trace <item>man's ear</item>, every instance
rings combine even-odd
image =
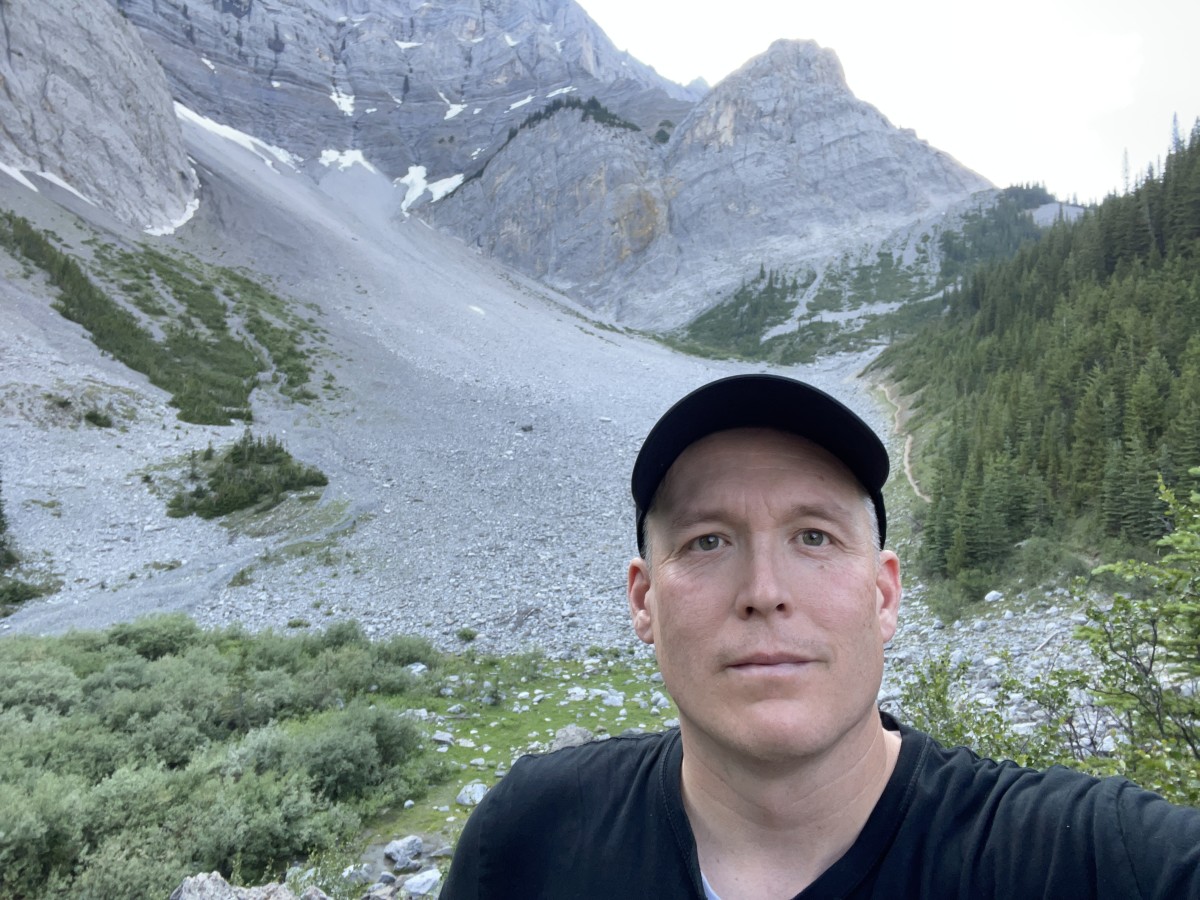
[[[880,625],[881,636],[884,643],[892,639],[897,627],[901,593],[900,563],[898,557],[893,551],[885,550],[880,553],[876,581],[877,614]]]
[[[654,645],[654,632],[652,611],[648,601],[648,597],[651,587],[650,565],[643,558],[639,557],[631,561],[628,572],[627,595],[634,629],[639,638],[646,644]]]

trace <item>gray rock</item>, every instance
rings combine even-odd
[[[410,835],[403,838],[389,842],[384,850],[384,855],[398,865],[406,864],[422,854],[423,848],[423,841],[418,835]]]
[[[477,805],[481,801],[488,791],[488,786],[480,782],[470,782],[461,789],[456,797],[456,803],[462,806],[473,807]]]
[[[421,897],[434,896],[438,889],[441,879],[441,873],[436,869],[428,869],[413,876],[405,881],[403,889],[411,897]]]
[[[6,52],[0,55],[0,131],[4,136],[0,161],[26,172],[47,191],[51,184],[32,173],[46,173],[69,184],[77,192],[127,225],[140,229],[165,229],[185,218],[199,185],[187,155],[165,75],[137,32],[109,3],[86,0],[6,0],[2,13]]]
[[[170,895],[170,900],[297,900],[296,895],[286,886],[274,883],[256,887],[236,887],[228,884],[218,872],[200,874],[186,878]],[[302,893],[303,900],[329,900],[328,896],[318,889],[310,887]]]
[[[548,750],[553,751],[569,747],[578,746],[594,740],[595,736],[593,732],[576,724],[572,723],[558,729]]]

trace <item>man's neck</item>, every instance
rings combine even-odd
[[[788,899],[807,887],[851,847],[876,805],[897,762],[901,741],[899,734],[884,730],[877,720],[853,733],[835,750],[819,758],[779,762],[747,762],[702,741],[689,741],[685,730],[681,786],[686,810],[696,838],[701,868],[715,892],[725,900]]]

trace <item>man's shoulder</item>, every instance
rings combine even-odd
[[[679,732],[673,729],[665,732],[645,733],[628,733],[539,754],[531,754],[520,757],[502,783],[513,785],[520,783],[523,789],[536,785],[546,789],[562,789],[565,782],[582,787],[636,782],[639,777],[650,778],[665,758],[678,748]]]
[[[595,823],[620,818],[633,828],[643,815],[653,817],[671,788],[665,782],[670,780],[672,754],[678,746],[678,732],[624,735],[540,754],[519,757],[508,774],[487,793],[467,826],[488,832],[490,841],[504,840],[521,833],[553,834],[561,845],[570,844]],[[501,838],[494,829],[502,827],[507,837]]]
[[[1119,776],[1100,777],[1059,765],[1036,770],[1009,760],[994,760],[963,747],[945,747],[927,735],[905,729],[905,739],[919,745],[921,759],[909,784],[918,809],[937,810],[941,816],[986,813],[992,829],[1007,823],[1028,833],[1040,827],[1049,833],[1084,825],[1093,839],[1103,835],[1120,841],[1130,822],[1163,817],[1175,818],[1194,827],[1200,820],[1197,810],[1172,806],[1158,796]]]

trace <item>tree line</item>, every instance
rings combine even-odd
[[[1030,538],[1069,539],[1078,546],[1095,548],[1105,542],[1125,548],[1146,548],[1166,532],[1168,523],[1155,486],[1160,474],[1168,486],[1190,481],[1189,469],[1200,463],[1200,197],[1200,121],[1186,142],[1176,137],[1160,173],[1151,167],[1128,194],[1111,196],[1074,223],[1060,222],[1009,260],[979,268],[948,294],[946,315],[882,354],[877,364],[887,368],[914,402],[914,424],[925,437],[923,455],[934,501],[923,517],[921,560],[928,573],[952,578],[973,591],[987,574],[1000,571]]]

